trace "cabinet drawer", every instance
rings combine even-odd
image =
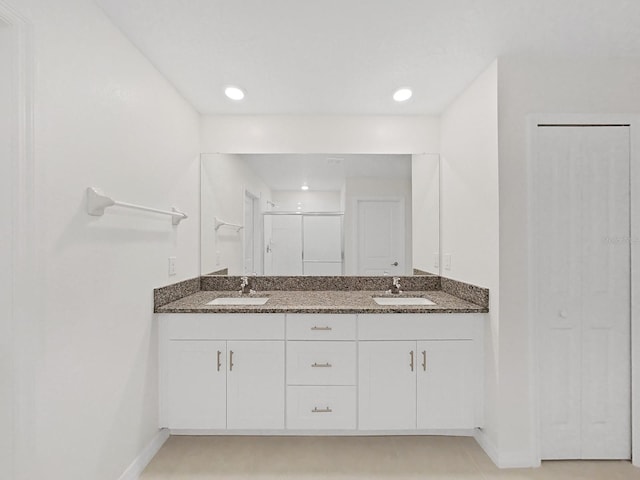
[[[292,385],[355,385],[356,379],[356,347],[355,342],[325,342],[291,341],[287,343],[287,384]]]
[[[186,340],[190,339],[205,340],[223,339],[228,340],[284,340],[284,314],[160,314],[160,321],[164,323],[166,338],[172,340]]]
[[[287,339],[292,340],[355,340],[356,336],[356,316],[344,314],[287,314],[286,318],[287,332]]]
[[[356,388],[351,386],[328,387],[312,386],[289,386],[287,390],[287,429],[296,429],[322,430],[331,429],[356,429]]]

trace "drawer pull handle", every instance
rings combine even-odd
[[[234,365],[233,362],[233,356],[234,352],[231,350],[230,349],[229,362],[229,371],[232,371]]]
[[[427,372],[427,354],[425,349],[424,351],[422,351],[423,360],[422,367],[423,367],[423,371]]]
[[[332,409],[329,407],[327,407],[323,409],[319,409],[318,407],[314,407],[314,409],[310,411],[313,413],[332,413]]]
[[[328,326],[321,327],[315,326],[311,327],[312,332],[313,331],[331,331],[332,329],[332,327]]]
[[[314,362],[311,366],[313,368],[331,368],[332,366],[333,365],[328,362],[321,364],[319,364]]]
[[[217,353],[217,371],[220,371],[221,367],[221,356],[222,352],[218,350]]]
[[[413,373],[414,370],[414,351],[410,351],[410,368]]]

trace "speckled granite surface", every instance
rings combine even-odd
[[[223,275],[228,275],[228,268],[223,268],[219,270],[218,270],[205,274],[205,275],[209,276],[214,275],[218,276]]]
[[[154,289],[154,311],[157,311],[158,308],[162,306],[192,294],[200,290],[200,276],[160,288]]]
[[[413,275],[418,275],[439,276],[435,273],[432,273],[421,269],[415,268],[413,270]]]
[[[296,291],[316,291],[320,290],[343,291],[378,290],[388,290],[392,284],[392,277],[386,276],[257,276],[251,278],[256,291],[273,291],[277,290]],[[400,276],[401,289],[409,291],[425,291],[440,290],[440,276]],[[241,282],[241,276],[202,276],[201,281],[201,289],[213,291],[239,290]]]
[[[488,312],[490,290],[465,283],[437,276],[403,276],[400,281],[404,296],[423,296],[435,302],[436,306],[380,306],[373,301],[372,296],[390,296],[385,293],[391,285],[392,277],[358,277],[354,276],[312,277],[297,276],[293,277],[252,277],[252,288],[258,292],[255,296],[269,296],[269,301],[263,306],[206,306],[207,302],[221,296],[230,297],[239,296],[240,276],[201,276],[154,290],[154,312],[159,313],[280,313],[284,312],[297,313],[450,313]]]
[[[206,303],[218,297],[240,296],[238,292],[220,291],[207,291],[203,290],[158,308],[157,313],[337,313],[487,313],[488,309],[439,290],[427,291],[406,291],[400,296],[424,297],[436,303],[436,305],[426,306],[405,305],[401,306],[379,306],[373,301],[373,296],[386,296],[383,291],[368,290],[354,291],[337,291],[323,290],[311,291],[289,290],[260,291],[257,296],[269,296],[268,302],[261,306],[234,306],[206,305]]]
[[[458,281],[449,279],[441,276],[441,290],[452,295],[481,306],[488,309],[489,305],[489,289],[484,288]]]

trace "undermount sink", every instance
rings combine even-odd
[[[427,298],[419,297],[374,297],[373,300],[379,305],[384,305],[388,306],[393,305],[435,305],[435,303]]]
[[[207,303],[207,305],[225,305],[229,306],[240,305],[262,305],[266,304],[269,299],[268,297],[219,297]]]

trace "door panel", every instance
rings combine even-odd
[[[338,262],[342,262],[342,217],[338,216],[303,216],[304,256],[304,261]]]
[[[534,170],[535,194],[534,230],[537,322],[539,329],[542,458],[630,458],[630,316],[629,131],[628,127],[538,127],[538,154]]]
[[[244,227],[243,232],[244,246],[243,274],[250,275],[253,273],[258,273],[256,269],[254,241],[256,240],[254,229],[255,222],[254,217],[256,213],[254,210],[254,197],[249,192],[245,192],[244,203]]]
[[[225,341],[173,340],[169,342],[167,366],[168,370],[167,379],[168,385],[166,390],[168,394],[167,403],[167,427],[178,429],[202,428],[215,429],[226,429],[226,400]],[[220,366],[218,369],[218,359],[220,359]]]
[[[399,275],[405,273],[405,264],[404,237],[405,227],[403,202],[399,200],[358,200],[357,207],[358,223],[357,227],[358,249],[358,275],[381,275],[385,273],[392,275]]]
[[[227,346],[228,350],[227,387],[228,391],[227,412],[227,424],[229,429],[284,429],[284,399],[285,391],[284,374],[285,370],[284,341],[228,341]]]
[[[365,341],[359,343],[359,429],[364,430],[385,430],[416,429],[416,342],[410,341]],[[410,364],[410,352],[414,354],[414,365],[412,370]]]
[[[302,254],[302,230],[301,223],[302,219],[300,215],[272,215],[270,220],[271,226],[271,241],[269,242],[270,254],[270,261],[266,266],[270,267],[270,271],[265,271],[266,275],[303,275]]]
[[[475,428],[475,385],[473,372],[474,362],[474,348],[473,341],[467,340],[422,341],[417,343],[417,429],[438,429]]]

